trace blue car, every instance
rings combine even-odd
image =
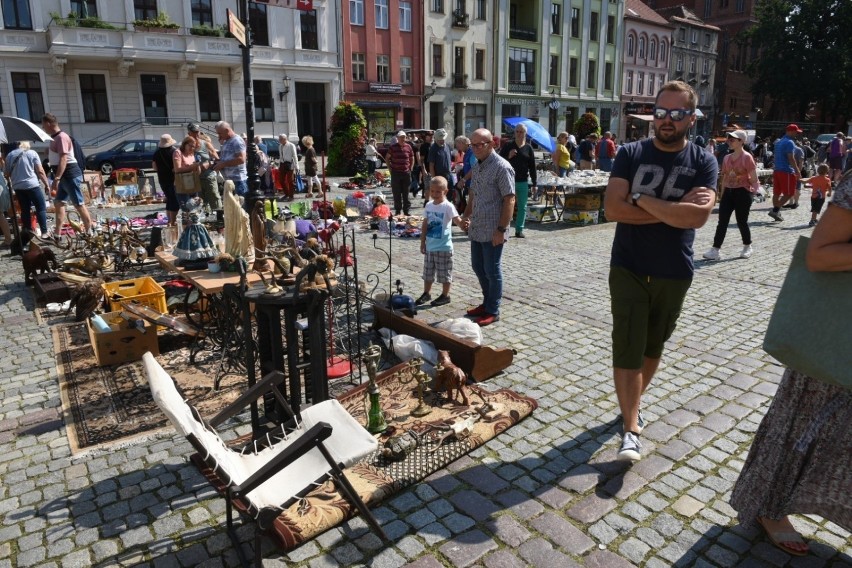
[[[153,156],[158,147],[158,140],[142,139],[144,140],[130,140],[122,141],[111,149],[88,155],[86,159],[86,170],[98,170],[105,175],[109,175],[116,169],[126,168],[143,169],[150,169],[153,160]]]

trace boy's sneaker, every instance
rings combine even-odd
[[[720,249],[715,247],[711,247],[708,251],[703,254],[703,258],[709,260],[720,260],[721,258],[720,253]]]
[[[783,217],[778,212],[770,210],[767,214],[774,219],[776,221],[783,221]]]
[[[741,258],[747,259],[751,257],[753,253],[753,250],[751,245],[744,245],[741,252],[740,257]]]
[[[433,306],[440,306],[448,304],[452,301],[449,295],[442,294],[430,303]]]
[[[415,304],[419,306],[431,300],[431,295],[428,293],[424,293],[416,300]]]
[[[641,450],[642,446],[638,435],[632,432],[626,432],[623,436],[621,447],[617,455],[617,459],[620,461],[629,461],[633,462],[641,459]]]

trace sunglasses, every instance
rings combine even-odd
[[[660,107],[655,107],[653,111],[653,117],[657,120],[663,120],[668,116],[675,122],[683,120],[688,116],[694,114],[694,110],[686,109],[668,109]]]
[[[479,143],[471,143],[471,146],[476,149],[480,149],[485,147],[485,146],[489,145],[489,142],[481,142]]]

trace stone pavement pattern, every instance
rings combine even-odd
[[[607,269],[614,224],[574,229],[562,225],[530,223],[525,241],[512,239],[505,251],[506,290],[501,322],[483,330],[485,343],[516,348],[515,364],[485,386],[512,388],[538,399],[540,407],[530,418],[457,462],[374,509],[394,544],[385,548],[358,517],[285,555],[264,544],[264,566],[486,567],[759,566],[852,566],[852,541],[845,530],[816,516],[795,516],[794,523],[811,543],[812,555],[794,559],[771,545],[759,531],[740,528],[728,500],[755,431],[774,394],[783,369],[761,350],[762,339],[796,236],[808,232],[806,211],[789,212],[781,225],[767,222],[766,205],[757,205],[751,217],[756,250],[752,259],[700,264],[677,329],[666,350],[661,370],[645,397],[645,458],[629,468],[614,460],[621,428],[610,371]],[[40,566],[236,566],[238,561],[224,530],[224,503],[186,459],[192,447],[183,439],[173,435],[72,459],[59,411],[60,403],[49,330],[36,324],[31,293],[25,288],[19,259],[1,258],[0,340],[5,361],[0,379],[0,568]],[[465,236],[457,233],[453,303],[420,312],[427,321],[459,316],[479,299],[477,283],[469,268],[469,250]],[[399,239],[393,242],[393,277],[403,279],[406,292],[417,298],[421,290],[419,241]],[[380,264],[367,234],[357,240],[360,276]],[[711,243],[715,215],[697,237],[696,251],[699,256]],[[732,224],[723,254],[739,252],[738,232]],[[238,529],[249,551],[253,526]]]

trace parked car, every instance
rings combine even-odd
[[[818,135],[815,140],[816,144],[821,145],[819,146],[828,145],[831,141],[834,137],[835,139],[836,133],[824,133]]]
[[[153,160],[153,156],[158,147],[158,140],[143,139],[145,140],[125,140],[108,150],[88,155],[86,161],[86,170],[98,170],[105,175],[111,174],[115,169],[122,168],[150,169]]]
[[[377,152],[382,163],[386,162],[385,157],[389,148],[396,140],[396,136],[399,130],[389,132],[384,132],[384,140],[376,142]],[[426,134],[431,134],[434,132],[429,129],[422,129],[404,128],[403,131],[406,132],[409,142],[416,140]]]
[[[269,158],[279,160],[280,158],[279,142],[277,137],[271,137],[261,136],[263,143],[267,145],[267,155]],[[298,157],[300,160],[302,156],[302,149],[301,144],[296,144]]]

